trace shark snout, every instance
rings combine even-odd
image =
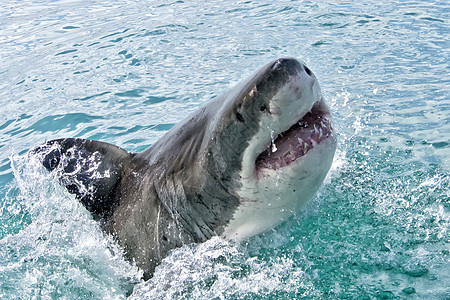
[[[273,63],[272,70],[284,70],[289,76],[293,76],[302,77],[306,79],[309,79],[316,82],[316,78],[314,74],[304,63],[293,58],[281,58],[279,59],[278,59]]]

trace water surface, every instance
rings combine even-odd
[[[345,1],[173,1],[20,1],[6,0],[0,7],[0,298],[39,299],[75,298],[122,299],[128,296],[133,299],[339,299],[450,299],[450,291],[449,108],[449,6],[446,1]],[[104,235],[86,211],[47,173],[26,158],[26,151],[47,140],[63,137],[76,137],[107,141],[131,151],[141,151],[163,136],[171,127],[212,98],[219,95],[269,61],[279,56],[292,56],[305,61],[319,79],[324,95],[331,107],[339,137],[339,146],[332,169],[317,197],[306,209],[275,229],[239,245],[228,243],[216,238],[203,244],[189,245],[173,251],[163,262],[149,282],[140,282],[141,272],[125,260],[121,251],[109,236]]]

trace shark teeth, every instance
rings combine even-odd
[[[276,169],[275,170],[289,165],[299,158],[304,156],[312,149],[330,136],[331,136],[332,132],[331,122],[329,113],[322,110],[314,106],[313,109],[309,112],[300,120],[292,126],[288,130],[277,135],[272,141],[269,147],[258,156],[256,160],[256,168]]]

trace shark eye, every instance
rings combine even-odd
[[[261,112],[267,112],[268,110],[266,105],[265,104],[261,106],[260,109]]]

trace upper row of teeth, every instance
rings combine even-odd
[[[297,138],[299,144],[302,149],[305,150],[309,149],[312,145],[313,148],[317,142],[315,139],[311,139],[311,143],[309,143],[301,138]],[[314,133],[310,135],[313,136],[317,134],[318,134],[318,139],[321,140],[324,136],[323,130],[322,128],[324,127],[317,128],[316,124],[315,126],[314,124]],[[272,141],[271,150],[272,154],[273,153],[277,151],[277,149],[276,145],[274,141]],[[283,137],[282,136],[281,133],[279,136]]]

